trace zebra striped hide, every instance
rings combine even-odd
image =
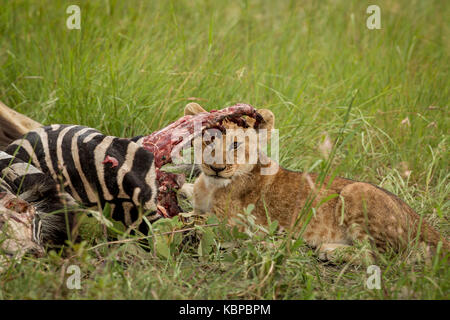
[[[13,155],[25,162],[29,162],[40,171],[52,178],[64,191],[68,193],[77,201],[87,207],[104,208],[106,202],[110,204],[113,219],[120,221],[129,226],[138,220],[140,214],[145,213],[149,220],[154,221],[162,216],[157,212],[156,201],[157,192],[155,167],[153,154],[138,145],[134,140],[103,135],[95,129],[76,125],[62,125],[58,124],[39,128],[26,134],[23,138],[15,141],[8,146],[5,151],[9,154]],[[148,231],[145,223],[141,223],[141,232]]]

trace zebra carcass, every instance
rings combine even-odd
[[[178,147],[190,144],[193,139],[201,135],[204,130],[212,128],[223,130],[222,121],[232,121],[243,127],[248,126],[243,116],[248,116],[256,119],[255,126],[259,125],[262,118],[252,106],[241,104],[221,110],[187,115],[166,127],[149,135],[127,139],[103,135],[95,129],[74,125],[54,125],[43,127],[32,120],[11,110],[4,105],[0,105],[0,142],[9,144],[6,150],[9,155],[13,155],[24,163],[31,164],[34,169],[45,175],[46,179],[52,182],[54,188],[60,188],[58,193],[62,198],[71,197],[71,204],[76,200],[87,207],[96,203],[102,208],[106,202],[113,205],[113,217],[127,225],[135,222],[139,210],[149,211],[154,220],[160,217],[173,217],[182,211],[177,202],[177,192],[184,182],[184,176],[163,171],[162,166],[173,161],[173,151]],[[49,239],[55,231],[43,227],[42,232]],[[43,189],[36,181],[35,190]],[[10,133],[7,128],[14,128]],[[53,199],[58,203],[59,199]]]

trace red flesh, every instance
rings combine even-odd
[[[107,155],[102,163],[103,164],[111,163],[111,168],[117,167],[119,163],[117,159],[113,157],[111,157],[108,155]]]
[[[158,188],[158,206],[163,207],[166,211],[158,209],[159,213],[163,216],[168,216],[172,217],[181,212],[181,208],[178,206],[176,192],[184,182],[184,175],[169,173],[159,170],[163,165],[172,162],[171,153],[174,148],[183,141],[185,143],[190,143],[192,139],[201,134],[204,130],[214,128],[224,131],[222,124],[224,120],[232,121],[245,128],[249,126],[242,116],[246,116],[256,119],[254,126],[256,129],[263,119],[252,106],[245,104],[239,104],[220,110],[213,110],[210,112],[204,112],[194,115],[186,115],[168,126],[143,138],[142,146],[154,154],[157,174]],[[194,132],[194,123],[201,123],[201,132]],[[183,136],[189,135],[190,141],[183,140]]]

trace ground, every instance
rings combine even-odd
[[[450,5],[448,1],[203,1],[0,1],[0,101],[42,123],[76,123],[94,127],[108,134],[127,137],[149,133],[178,119],[186,102],[195,101],[209,109],[222,108],[240,102],[271,109],[276,115],[276,126],[280,131],[280,163],[289,169],[319,171],[324,170],[326,143],[341,137],[329,173],[376,184],[398,195],[445,235],[449,236],[449,87],[449,25]],[[211,218],[197,233],[203,235],[200,243],[187,243],[180,249],[181,233],[152,238],[150,251],[143,250],[132,243],[97,246],[107,241],[98,223],[84,223],[84,242],[39,259],[29,257],[0,276],[0,298],[89,299],[241,299],[449,299],[450,273],[447,260],[407,263],[404,255],[387,254],[377,263],[381,271],[381,289],[369,289],[365,282],[370,276],[365,267],[328,264],[317,259],[310,248],[273,228],[258,236],[250,216],[243,215],[248,233],[239,233]],[[81,9],[81,30],[69,30],[66,26],[68,4],[78,4]],[[380,7],[381,29],[368,30],[366,8],[374,3]],[[69,265],[80,267],[80,289],[69,289],[70,285]],[[162,221],[153,228],[156,234],[179,228],[177,221]],[[344,117],[353,98],[348,120]]]

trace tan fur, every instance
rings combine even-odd
[[[42,126],[41,124],[9,108],[4,104],[0,101],[0,150],[8,145],[13,141],[24,135],[25,133],[38,128]]]
[[[324,257],[329,257],[331,252],[360,243],[368,242],[383,250],[389,247],[400,250],[412,243],[418,234],[421,243],[434,247],[442,240],[445,252],[450,248],[449,242],[423,220],[407,204],[391,193],[371,184],[337,177],[330,182],[329,176],[318,191],[316,183],[319,175],[285,170],[271,160],[269,164],[262,165],[260,161],[256,164],[213,164],[213,167],[225,167],[216,177],[211,177],[216,174],[207,163],[201,165],[202,173],[194,185],[194,212],[198,214],[213,213],[233,224],[238,214],[242,214],[249,204],[254,204],[255,208],[252,213],[256,218],[257,223],[267,225],[266,210],[271,220],[278,220],[281,226],[288,229],[292,228],[300,211],[305,206],[308,196],[315,196],[312,206],[316,211],[303,233],[303,237],[307,244],[319,249]],[[274,126],[274,115],[268,110],[258,110],[266,120],[263,127],[269,129]],[[270,175],[261,175],[261,169],[270,165],[277,167],[276,174]],[[301,220],[294,231],[300,230],[306,221]],[[234,128],[235,124],[228,123],[226,128]],[[326,197],[330,197],[328,201],[321,203]],[[264,154],[260,153],[260,159],[264,159]],[[246,156],[250,153],[246,147]],[[223,146],[224,153],[228,146]],[[225,144],[225,136],[221,143]]]

